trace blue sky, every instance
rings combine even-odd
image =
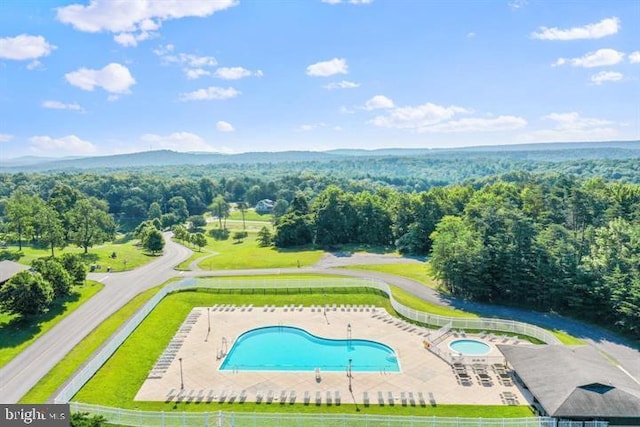
[[[0,157],[99,155],[159,149],[232,152],[402,147],[430,148],[534,142],[625,140],[640,139],[640,2],[633,0],[574,1],[520,0],[491,1],[371,0],[0,0]]]

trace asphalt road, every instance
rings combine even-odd
[[[190,256],[190,250],[166,238],[165,254],[156,260],[136,270],[122,273],[92,273],[89,278],[103,282],[106,287],[26,349],[0,371],[0,399],[2,403],[15,403],[92,330],[136,295],[142,291],[158,285],[173,277],[256,275],[268,275],[310,273],[342,275],[380,279],[427,301],[446,306],[475,312],[483,316],[515,319],[550,328],[560,329],[582,339],[613,358],[640,383],[640,353],[636,346],[602,329],[559,316],[508,307],[488,305],[447,297],[412,280],[377,272],[329,268],[336,267],[341,263],[332,262],[313,268],[306,268],[224,271],[201,271],[177,272],[172,268]]]
[[[89,278],[105,283],[105,288],[46,333],[0,370],[0,402],[5,403],[15,403],[25,394],[76,345],[90,332],[139,293],[160,284],[177,275],[173,267],[192,255],[190,250],[173,242],[165,235],[166,244],[164,254],[157,259],[135,270],[119,273],[92,273]]]

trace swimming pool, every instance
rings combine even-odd
[[[237,339],[220,367],[220,370],[261,371],[313,371],[318,367],[322,371],[345,371],[351,360],[351,371],[356,372],[400,372],[398,360],[393,349],[386,345],[378,342],[358,339],[338,340],[317,337],[300,328],[288,326],[268,326],[247,331]]]
[[[489,353],[491,349],[489,345],[481,341],[469,339],[463,339],[452,341],[449,345],[450,349],[454,351],[465,355],[478,356],[485,355]]]

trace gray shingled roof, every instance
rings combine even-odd
[[[30,267],[15,262],[7,260],[2,260],[4,261],[0,261],[0,283],[3,283],[8,280],[16,274],[24,270],[26,270]]]
[[[497,345],[510,364],[550,416],[573,418],[586,417],[602,417],[606,418],[627,417],[640,417],[640,385],[597,352],[592,346],[564,346],[560,345],[540,346],[523,346]]]

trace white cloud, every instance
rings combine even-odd
[[[379,94],[367,101],[362,109],[366,110],[387,109],[386,114],[377,116],[367,122],[378,127],[412,130],[416,132],[450,133],[459,132],[488,132],[505,131],[523,128],[528,124],[524,118],[508,115],[486,118],[480,117],[471,117],[457,118],[458,115],[473,113],[469,109],[457,106],[443,106],[431,103],[413,106],[396,107],[390,99]]]
[[[328,84],[323,87],[328,90],[341,89],[347,89],[360,87],[359,83],[343,80],[339,82],[333,82]]]
[[[581,130],[601,126],[611,125],[613,122],[606,120],[591,118],[587,118],[581,117],[579,113],[575,112],[571,112],[567,113],[552,113],[543,117],[545,119],[550,120],[555,122],[558,129],[569,130]]]
[[[612,82],[621,81],[624,77],[622,73],[611,71],[602,71],[598,73],[591,76],[591,81],[597,85],[599,85],[605,82]]]
[[[137,33],[121,33],[115,36],[114,37],[114,41],[121,45],[125,47],[133,47],[137,46],[139,41],[143,41],[151,38],[155,36],[155,33],[144,31]]]
[[[262,77],[263,75],[262,71],[260,70],[253,72],[242,67],[219,67],[213,75],[216,77],[227,80],[233,80],[240,79],[246,77],[253,76]]]
[[[234,6],[239,3],[235,0],[221,0],[211,1],[203,0],[181,1],[153,0],[119,1],[107,0],[91,0],[88,5],[80,4],[72,4],[57,9],[57,19],[63,23],[72,25],[76,30],[93,33],[102,32],[110,32],[115,34],[114,41],[125,46],[135,46],[139,41],[147,39],[153,36],[153,31],[160,29],[163,21],[188,17],[207,17],[217,12]]]
[[[0,143],[3,142],[7,142],[12,140],[13,139],[13,135],[9,134],[0,134]]]
[[[224,121],[218,121],[216,124],[216,129],[221,132],[231,132],[235,131],[234,127],[228,122]]]
[[[447,121],[457,114],[470,112],[467,109],[455,106],[442,106],[431,103],[428,103],[416,106],[400,107],[391,109],[389,114],[375,117],[369,123],[379,127],[403,129],[409,129],[421,131],[430,126]]]
[[[213,147],[207,144],[203,138],[196,134],[188,132],[176,132],[165,136],[154,134],[146,134],[141,137],[141,140],[145,142],[153,145],[153,149],[166,149],[178,151],[214,151]]]
[[[31,71],[32,70],[41,69],[42,67],[42,63],[38,60],[33,60],[27,65],[27,69]]]
[[[476,33],[474,32],[471,32],[467,33],[466,37],[469,38],[474,38],[476,37]]]
[[[320,123],[307,124],[303,124],[299,126],[295,129],[297,132],[308,132],[314,130],[323,128],[326,129],[330,129],[336,131],[340,131],[343,129],[339,126],[331,126],[326,123],[322,122],[318,122]]]
[[[200,56],[192,54],[178,53],[174,53],[175,47],[171,44],[161,45],[152,51],[158,56],[159,56],[164,64],[171,64],[181,66],[188,79],[196,79],[203,76],[212,75],[212,71],[207,69],[217,66],[218,62],[213,56]]]
[[[188,79],[197,79],[203,76],[211,75],[211,72],[202,68],[194,68],[192,69],[184,69],[185,74]]]
[[[572,66],[590,68],[595,67],[615,65],[622,61],[624,57],[624,53],[611,49],[608,48],[604,49],[600,49],[594,52],[590,52],[582,57],[574,58],[559,58],[552,66],[559,66],[567,64],[571,64]]]
[[[630,53],[628,57],[630,63],[640,63],[640,51],[635,51],[631,53]]]
[[[41,36],[35,36],[24,34],[22,34],[15,37],[0,38],[0,58],[14,60],[34,60],[41,57],[49,55],[57,47],[47,42],[45,38]]]
[[[517,138],[523,141],[550,142],[593,141],[600,141],[614,138],[619,135],[614,122],[608,120],[593,118],[588,118],[582,117],[578,112],[570,112],[568,113],[552,113],[543,117],[543,119],[554,122],[554,126],[550,129],[544,129],[521,135]]]
[[[590,24],[580,27],[575,27],[568,29],[541,27],[538,32],[533,32],[531,35],[532,38],[542,40],[562,40],[597,39],[615,34],[620,30],[620,20],[616,17],[604,19],[597,23]]]
[[[35,136],[30,139],[31,144],[29,148],[32,152],[39,153],[46,153],[58,155],[63,154],[67,155],[72,154],[78,155],[91,154],[97,152],[97,147],[93,144],[87,141],[81,139],[75,135],[69,135],[59,138],[53,138],[49,136]]]
[[[211,87],[201,89],[191,92],[185,93],[180,95],[180,100],[184,101],[205,100],[222,100],[226,99],[233,98],[241,94],[241,92],[232,87],[224,88],[213,86],[209,86]]]
[[[512,10],[516,10],[524,7],[528,4],[528,0],[513,0],[509,2],[508,1],[508,5]]]
[[[70,110],[82,112],[85,110],[77,103],[72,103],[68,104],[57,101],[51,100],[47,100],[43,102],[41,107],[51,109]]]
[[[310,76],[321,77],[326,77],[338,74],[348,74],[348,66],[345,58],[334,58],[327,61],[318,62],[314,64],[309,65],[306,70],[306,74]]]
[[[463,132],[489,132],[513,130],[522,128],[527,125],[527,121],[521,117],[511,116],[500,116],[495,118],[463,118],[458,120],[454,120],[427,127],[419,130],[425,132],[440,132],[444,133]]]
[[[393,108],[394,104],[392,100],[382,95],[376,95],[365,102],[364,107],[362,107],[366,110],[385,109]]]
[[[97,70],[84,68],[65,74],[65,78],[70,84],[87,91],[93,91],[95,87],[99,87],[112,94],[125,94],[130,93],[130,87],[136,83],[128,68],[118,63],[111,63],[101,69]]]

